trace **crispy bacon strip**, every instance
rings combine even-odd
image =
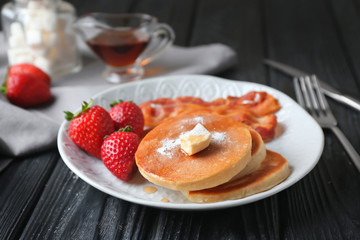
[[[145,121],[145,126],[151,128],[155,127],[167,118],[176,116],[183,113],[193,111],[207,111],[229,117],[237,121],[247,124],[260,133],[265,143],[273,139],[275,134],[275,130],[277,123],[277,119],[274,113],[278,111],[281,107],[278,101],[271,95],[265,92],[252,91],[240,97],[229,96],[225,99],[221,98],[208,102],[204,101],[200,98],[186,96],[173,99],[167,98],[161,98],[143,103],[140,106],[144,115]]]

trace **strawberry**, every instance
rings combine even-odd
[[[133,132],[141,136],[144,126],[144,117],[142,112],[140,108],[134,103],[129,101],[130,102],[125,102],[121,100],[117,101],[114,101],[111,105],[111,110],[110,108],[109,113],[114,122],[115,126],[116,129],[123,128],[127,126],[131,127]]]
[[[66,120],[70,121],[68,131],[69,135],[75,144],[93,156],[100,159],[101,157],[101,146],[104,140],[104,137],[114,132],[115,131],[113,122],[108,112],[103,108],[97,105],[90,107],[92,103],[92,99],[89,103],[85,102],[82,106],[82,110],[75,114],[70,113],[72,112],[64,111]]]
[[[105,139],[101,148],[101,154],[102,160],[104,164],[110,171],[114,175],[118,178],[124,181],[128,181],[132,178],[136,171],[135,157],[135,153],[140,142],[140,139],[138,135],[132,132],[130,126],[113,133]]]
[[[24,108],[34,106],[49,101],[51,97],[51,94],[49,85],[43,81],[31,75],[27,74],[15,73],[11,73],[13,74],[8,74],[8,76],[1,89],[1,90],[6,96],[11,103]]]
[[[8,70],[8,75],[10,76],[14,74],[24,74],[33,76],[33,77],[45,82],[48,85],[50,85],[51,81],[49,75],[44,72],[39,68],[31,64],[25,63],[21,63],[23,64],[19,64],[11,66]]]

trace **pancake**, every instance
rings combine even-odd
[[[155,184],[174,190],[186,191],[204,189],[214,187],[227,182],[244,169],[251,159],[252,139],[249,129],[233,119],[213,114],[197,112],[184,114],[166,120],[156,127],[145,136],[141,142],[135,154],[136,163],[140,172],[146,179]],[[179,136],[193,129],[197,123],[201,123],[211,134],[211,138],[210,145],[205,149],[191,156],[187,155],[181,150]]]
[[[186,197],[193,202],[204,203],[223,201],[243,198],[257,193],[265,191],[275,186],[286,179],[290,173],[290,169],[287,160],[279,154],[268,150],[267,151],[265,160],[261,163],[261,167],[252,173],[236,180],[224,184],[213,188],[195,191],[182,192]]]
[[[260,168],[262,161],[265,160],[266,156],[266,148],[262,138],[259,133],[249,127],[248,128],[250,129],[250,133],[252,138],[252,142],[251,159],[244,169],[231,179],[231,181],[233,181],[251,173]],[[246,126],[248,125],[243,124]]]

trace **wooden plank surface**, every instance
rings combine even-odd
[[[58,154],[55,149],[53,151],[36,156],[31,156],[27,158],[16,159],[11,165],[0,174],[0,187],[1,191],[0,198],[0,239],[15,239],[20,236],[30,217],[41,196],[43,190],[49,179],[58,158]]]
[[[264,57],[265,46],[264,41],[264,32],[262,28],[262,8],[261,1],[247,1],[225,0],[220,3],[215,1],[205,1],[199,1],[193,28],[193,32],[191,41],[191,45],[196,45],[214,43],[222,43],[232,47],[237,53],[237,63],[233,71],[219,74],[230,79],[250,81],[266,84],[265,69],[261,62]]]
[[[61,160],[56,150],[19,159],[0,175],[0,239],[206,239],[357,239],[360,235],[360,177],[343,148],[333,134],[325,131],[326,143],[323,154],[317,166],[303,179],[288,189],[274,196],[245,206],[213,211],[177,211],[157,209],[126,202],[103,193],[90,186],[69,170]],[[154,15],[161,21],[173,26],[177,36],[176,45],[191,46],[218,42],[226,44],[236,50],[238,57],[237,66],[217,75],[230,79],[250,81],[269,85],[294,97],[292,83],[288,77],[263,65],[262,60],[266,57],[281,61],[314,73],[342,91],[360,98],[359,68],[360,54],[358,45],[360,34],[360,10],[357,3],[346,4],[339,1],[281,1],[260,0],[250,1],[240,0],[208,1],[204,0],[194,1],[162,1],[158,0],[116,1],[107,0],[89,3],[85,1],[72,1],[80,14],[92,11],[117,12],[146,12]],[[360,114],[335,102],[329,101],[335,114],[342,121],[338,123],[360,153]],[[298,126],[303,128],[306,133],[306,126]]]
[[[300,1],[293,3],[286,1],[266,2],[264,7],[268,32],[268,40],[269,58],[288,63],[294,66],[298,66],[305,71],[316,74],[321,78],[345,93],[359,92],[358,84],[359,80],[353,73],[349,64],[349,48],[344,46],[348,41],[343,40],[348,36],[339,33],[338,28],[344,22],[337,22],[337,18],[333,15],[331,3],[325,1],[307,2]],[[315,238],[356,238],[359,230],[358,218],[354,214],[360,212],[359,196],[354,196],[354,192],[360,185],[358,172],[355,168],[339,142],[331,132],[325,130],[326,142],[324,153],[315,169],[297,185],[302,185],[303,191],[296,192],[289,203],[297,201],[305,206],[289,219],[294,220],[298,218],[303,221],[302,225],[307,222],[311,223],[310,228]],[[342,120],[338,123],[359,153],[360,134],[358,121],[359,113],[340,104],[330,101],[331,106],[337,118]],[[293,95],[291,81],[286,82],[288,77],[271,70],[271,85],[289,94]],[[300,223],[291,221],[289,227],[294,228]],[[301,216],[301,212],[310,214]],[[320,224],[321,228],[312,228]],[[290,210],[295,208],[289,205]]]

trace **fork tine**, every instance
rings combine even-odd
[[[345,136],[342,132],[337,126],[337,122],[324,96],[320,90],[317,80],[315,75],[310,77],[309,76],[294,78],[294,85],[298,101],[302,107],[306,109],[319,124],[322,128],[326,128],[331,129],[338,138],[353,161],[360,172],[360,155],[356,151],[349,140]],[[316,105],[318,110],[314,109]]]
[[[309,94],[307,90],[304,77],[300,77],[299,80],[302,93],[304,97],[306,109],[308,110],[312,110],[312,105],[311,103]]]
[[[305,104],[303,96],[301,92],[299,81],[299,79],[295,77],[293,80],[294,84],[296,97],[299,104],[304,108],[305,108]]]
[[[320,102],[317,100],[317,96],[315,95],[313,82],[309,76],[306,76],[305,79],[305,84],[306,84],[309,91],[308,90],[310,97],[311,103],[313,107],[314,111],[318,111],[319,110],[319,106],[318,102]]]
[[[311,76],[312,83],[314,87],[317,94],[318,100],[319,98],[319,104],[322,111],[326,111],[327,108],[329,108],[329,106],[326,99],[322,93],[321,92],[320,87],[317,80],[317,77],[314,75]]]

